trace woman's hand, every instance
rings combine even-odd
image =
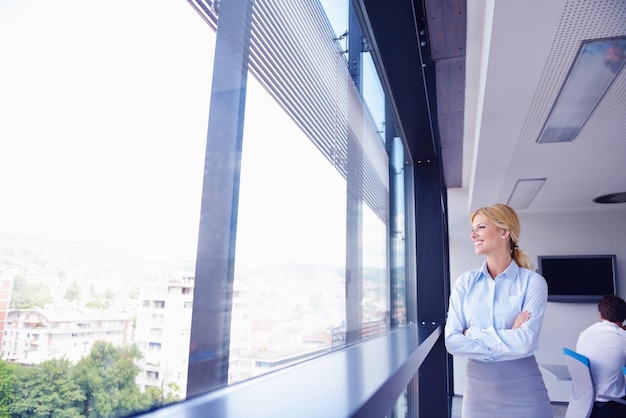
[[[523,323],[524,323],[530,319],[531,315],[532,314],[528,311],[522,311],[515,319],[512,329],[517,329],[521,327]]]

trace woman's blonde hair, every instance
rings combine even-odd
[[[475,217],[479,214],[484,216],[499,229],[509,231],[509,243],[512,258],[520,267],[532,270],[533,265],[527,255],[518,247],[518,243],[520,231],[520,223],[515,210],[507,205],[498,203],[491,206],[478,209],[471,214],[469,222],[473,223]]]

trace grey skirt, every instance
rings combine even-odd
[[[481,362],[472,360],[468,360],[465,388],[462,404],[462,418],[486,418],[490,417],[499,418],[517,417],[524,418],[553,418],[549,397],[540,371],[534,356],[530,356],[522,359],[496,362]]]

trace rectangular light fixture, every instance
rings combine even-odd
[[[524,209],[529,207],[531,203],[545,182],[547,178],[537,178],[535,179],[519,179],[516,184],[506,204],[516,209]]]
[[[537,141],[539,143],[569,142],[575,139],[579,132],[611,85],[626,62],[626,37],[589,40],[582,42],[573,64]]]

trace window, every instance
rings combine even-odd
[[[164,359],[188,360],[192,369],[217,356],[226,358],[228,374],[206,390],[270,372],[388,331],[391,325],[403,324],[402,275],[392,276],[389,266],[400,267],[404,260],[391,258],[392,251],[402,252],[401,214],[390,201],[395,190],[385,147],[385,98],[368,49],[358,52],[363,68],[363,85],[357,88],[348,67],[348,32],[359,33],[348,18],[349,0],[297,3],[257,1],[251,39],[250,72],[245,85],[245,104],[228,118],[210,119],[212,75],[218,17],[194,2],[111,1],[104,4],[73,0],[33,5],[11,0],[0,14],[0,36],[17,41],[0,45],[6,64],[0,68],[0,138],[0,185],[5,203],[0,207],[0,240],[12,243],[15,254],[3,277],[10,277],[13,299],[71,315],[51,326],[61,331],[74,326],[90,332],[65,334],[79,339],[85,356],[103,334],[124,348],[136,344],[144,359],[137,374],[137,387],[147,387],[139,379],[173,379],[179,389],[176,400],[185,398],[188,375]],[[216,123],[228,124],[241,122],[241,161],[238,181],[226,194],[238,193],[237,206],[224,211],[233,222],[233,241],[198,242],[203,183],[205,156],[221,152],[210,139]],[[204,269],[204,260],[196,260],[197,249],[232,244],[229,269]],[[190,315],[198,315],[207,302],[212,320],[193,327]],[[217,344],[214,350],[196,350],[198,332]],[[209,283],[218,283],[217,296],[205,290]],[[86,309],[95,316],[87,320],[76,313]],[[268,16],[292,16],[288,21],[271,21]]]
[[[149,335],[153,337],[159,337],[163,335],[163,329],[161,328],[151,328],[150,331]]]
[[[156,325],[175,322],[189,329],[191,319],[171,312],[183,308],[180,302],[170,304],[163,296],[156,304],[160,314],[149,316],[144,330],[133,330],[133,323],[119,320],[150,306],[151,297],[139,297],[139,290],[147,286],[166,287],[171,279],[187,279],[194,276],[198,224],[215,33],[185,1],[163,2],[113,0],[105,3],[77,0],[27,3],[10,0],[0,6],[0,38],[15,40],[0,45],[5,64],[0,67],[0,186],[3,202],[0,208],[0,265],[2,289],[8,278],[11,301],[33,308],[43,308],[64,320],[54,323],[55,335],[73,337],[86,356],[98,339],[107,338],[117,347],[130,347],[141,333],[149,334],[150,318]],[[189,335],[178,332],[162,336],[176,346],[176,354],[189,352]],[[53,351],[43,333],[38,345],[39,359],[64,356],[63,350]],[[23,353],[22,339],[16,340],[11,355]],[[151,379],[166,375],[164,368],[148,372]],[[143,356],[148,349],[158,350],[156,343],[139,350]],[[73,322],[87,332],[82,333],[71,331]],[[26,328],[15,321],[15,331]],[[184,390],[184,378],[176,385]],[[145,376],[143,367],[136,376]],[[174,398],[185,398],[180,391]]]
[[[243,48],[242,56],[222,55],[218,41],[216,52],[216,80],[228,80],[225,95],[233,95],[232,99],[214,95],[211,105],[212,114],[241,118],[242,130],[233,129],[234,123],[221,117],[209,118],[207,161],[214,177],[205,179],[204,195],[213,197],[203,202],[205,224],[201,226],[194,299],[199,302],[192,321],[189,393],[198,394],[227,383],[225,377],[217,377],[227,362],[229,383],[252,373],[240,368],[251,359],[264,366],[251,374],[268,372],[390,330],[391,292],[389,272],[389,162],[378,123],[384,129],[384,95],[369,94],[369,106],[379,110],[375,121],[349,71],[345,54],[324,13],[316,4],[291,4],[256,2],[253,10],[237,9],[238,15],[211,16],[211,9],[198,10],[211,22],[224,27],[241,27],[233,33],[245,33],[245,21],[255,12],[249,39],[228,40],[230,45],[239,43]],[[233,77],[233,65],[247,66],[246,47],[250,46],[249,77]],[[209,315],[208,305],[220,310],[225,298],[233,309],[221,318]],[[240,83],[246,106],[227,105],[238,102],[234,87]],[[230,331],[229,341],[219,341],[224,328]],[[285,21],[273,21],[267,16],[293,16]],[[231,204],[231,186],[238,199]],[[240,171],[228,171],[230,167],[241,167]],[[355,51],[360,61],[362,50]],[[213,87],[222,90],[219,82]]]

